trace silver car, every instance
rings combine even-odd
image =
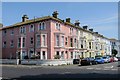
[[[109,62],[109,58],[105,56],[103,58],[105,63],[108,63]]]

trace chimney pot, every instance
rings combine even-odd
[[[22,22],[24,22],[28,20],[30,18],[26,15],[23,15],[22,20]]]
[[[98,32],[94,32],[97,34],[98,34]]]
[[[76,20],[75,22],[75,26],[79,26],[80,23],[79,20]]]
[[[93,29],[89,29],[89,31],[93,32]]]
[[[57,18],[59,13],[56,11],[54,11],[52,15],[53,15],[54,18]]]
[[[82,28],[87,30],[88,26],[82,26],[84,27]]]
[[[70,18],[66,18],[66,22],[70,23]]]

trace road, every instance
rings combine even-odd
[[[6,79],[20,79],[22,80],[28,78],[34,79],[37,78],[118,78],[119,71],[118,62],[114,62],[112,63],[100,64],[96,65],[82,66],[75,65],[59,66],[44,66],[28,65],[0,65],[0,66],[2,69],[2,77]]]

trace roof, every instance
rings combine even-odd
[[[109,40],[114,42],[115,41],[120,41],[114,38],[110,38]]]
[[[74,24],[68,22],[64,22],[64,21],[58,18],[55,18],[51,16],[46,16],[38,18],[37,18],[25,21],[26,22],[19,22],[15,24],[1,28],[3,29],[1,30],[6,29],[7,29],[20,26],[25,25],[32,23],[33,23],[37,22],[51,19],[54,20],[58,21],[67,25],[71,26],[80,30],[82,30],[86,32],[88,32],[92,34],[94,34],[96,33],[88,30],[86,30],[84,29],[79,26],[75,26]],[[108,38],[100,34],[96,34],[97,36],[102,37],[108,39]]]

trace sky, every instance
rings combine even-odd
[[[38,18],[36,17],[48,16],[48,15],[52,16],[53,11],[58,11],[59,15],[57,16],[61,19],[65,19],[64,20],[69,17],[71,18],[71,22],[74,23],[76,19],[80,21],[80,26],[88,25],[88,28],[93,28],[94,31],[99,33],[109,38],[118,38],[118,3],[116,2],[2,2],[2,23],[5,25],[3,26],[8,26],[18,22],[21,22],[22,18],[22,15],[27,14],[29,17],[29,19],[33,19],[34,17]]]

